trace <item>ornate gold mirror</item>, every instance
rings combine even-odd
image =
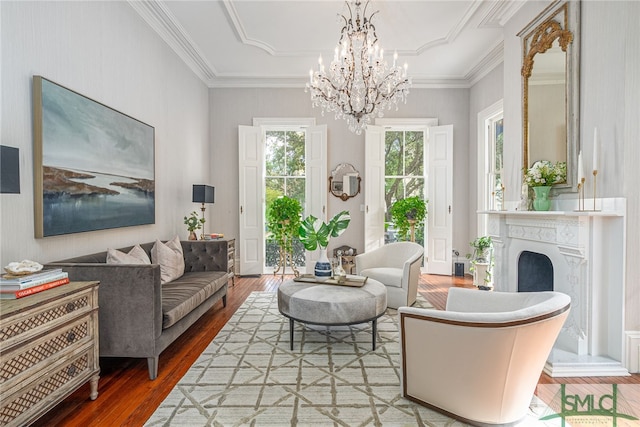
[[[345,201],[352,197],[355,197],[360,191],[361,178],[358,171],[350,164],[342,163],[337,166],[331,173],[329,180],[329,191],[335,196],[340,198]]]
[[[535,161],[567,162],[567,180],[554,186],[557,192],[566,192],[577,191],[577,161],[579,146],[579,11],[580,3],[571,1],[555,1],[518,34],[522,39],[523,125],[523,168],[530,168]]]

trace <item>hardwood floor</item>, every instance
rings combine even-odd
[[[264,275],[260,277],[248,277],[236,278],[235,286],[229,288],[226,308],[219,302],[186,332],[161,354],[157,379],[151,382],[148,378],[146,359],[123,359],[107,358],[101,359],[101,376],[99,384],[99,396],[94,402],[89,399],[89,386],[84,386],[39,420],[35,425],[42,426],[136,426],[143,425],[197,358],[250,293],[254,291],[264,291],[275,292],[281,280],[280,276]],[[422,275],[420,281],[419,292],[438,309],[444,309],[448,287],[452,286],[463,287],[473,287],[468,276],[464,278],[444,276]],[[551,378],[544,374],[540,377],[540,384],[578,383],[587,384],[640,384],[640,375],[633,375],[629,377],[571,378]]]

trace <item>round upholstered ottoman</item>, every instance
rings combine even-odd
[[[291,280],[284,281],[278,288],[278,303],[279,311],[290,320],[290,346],[293,351],[294,321],[318,325],[349,325],[361,323],[372,322],[372,346],[375,351],[376,339],[376,321],[385,311],[387,307],[387,295],[386,288],[382,283],[369,278],[362,287],[353,287],[342,285],[334,285],[318,283],[298,282]]]

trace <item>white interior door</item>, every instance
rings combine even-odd
[[[366,129],[365,140],[365,177],[364,181],[365,201],[364,224],[364,252],[375,249],[384,245],[384,233],[385,211],[386,207],[384,197],[385,161],[384,151],[385,145],[385,129],[381,126],[368,125]]]
[[[257,275],[262,274],[263,266],[264,240],[263,219],[264,215],[263,208],[263,178],[264,150],[262,139],[262,133],[260,127],[248,126],[239,126],[239,198],[240,202],[239,235],[239,275]]]
[[[326,210],[328,190],[327,185],[327,137],[327,129],[325,124],[320,126],[312,126],[308,128],[305,140],[305,175],[306,179],[305,190],[305,217],[311,214],[323,221],[326,221],[327,214]],[[305,251],[307,271],[310,271],[309,266],[313,266],[319,256],[319,251]]]
[[[452,182],[453,176],[452,172],[453,158],[453,125],[430,127],[429,132],[429,158],[428,193],[429,197],[428,210],[428,247],[427,274],[451,275],[452,268]]]

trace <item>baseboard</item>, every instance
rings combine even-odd
[[[625,331],[626,343],[625,341],[626,352],[626,356],[625,365],[630,373],[640,373],[640,331]]]

